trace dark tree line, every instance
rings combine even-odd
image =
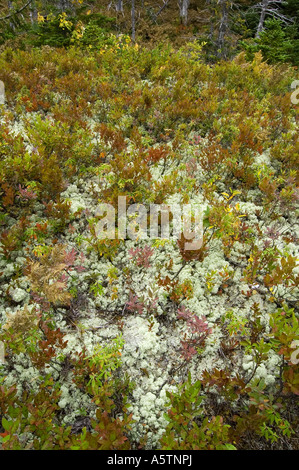
[[[229,45],[232,38],[239,37],[247,39],[251,37],[256,40],[252,47],[259,44],[264,38],[264,33],[270,20],[275,21],[271,23],[272,32],[266,42],[282,40],[290,41],[290,36],[293,41],[298,41],[299,37],[298,33],[299,17],[298,11],[299,0],[202,0],[150,0],[146,2],[142,0],[86,0],[3,0],[0,4],[0,29],[10,28],[11,32],[17,32],[21,25],[28,24],[37,25],[39,11],[43,13],[52,11],[65,12],[73,16],[87,9],[99,11],[110,16],[116,16],[119,22],[125,25],[126,32],[130,32],[132,40],[135,41],[138,34],[140,22],[146,21],[148,36],[154,26],[170,23],[175,23],[190,30],[204,30],[216,58],[227,58]]]

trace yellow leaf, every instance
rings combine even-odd
[[[44,16],[40,15],[40,14],[38,11],[37,17],[38,23],[43,23],[45,20]]]

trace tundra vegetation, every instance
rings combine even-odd
[[[93,1],[89,11],[80,0],[71,9],[45,12],[43,4],[14,2],[7,10],[3,7],[3,43],[0,54],[0,77],[5,89],[5,103],[0,105],[0,437],[1,449],[197,450],[248,449],[298,449],[299,342],[298,309],[298,72],[295,63],[296,32],[273,23],[267,30],[258,15],[247,22],[260,28],[245,49],[224,53],[238,35],[229,31],[229,15],[236,14],[224,1],[217,4],[221,21],[209,28],[221,26],[217,41],[206,46],[192,24],[192,3],[180,1],[178,14],[186,15],[168,27],[169,37],[160,37],[169,4],[166,0],[155,10],[147,4],[148,18],[138,15],[141,8],[137,1],[129,12],[121,1],[115,2],[116,19],[97,10]],[[98,203],[110,203],[117,211],[118,196],[126,196],[127,208],[134,204],[198,204],[203,210],[203,243],[198,250],[186,250],[185,239],[117,238],[99,239],[96,233]],[[288,54],[269,42],[269,35],[279,29],[288,43]],[[154,38],[146,38],[146,23]],[[206,4],[207,11],[213,8],[213,1]]]

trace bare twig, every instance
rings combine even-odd
[[[5,16],[0,18],[0,21],[3,21],[8,19],[20,13],[31,4],[33,0],[29,0],[25,5],[18,10],[14,11],[11,13]]]

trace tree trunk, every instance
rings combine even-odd
[[[135,0],[131,0],[131,12],[132,28],[132,33],[131,37],[133,42],[135,42],[135,27],[136,29],[135,22]]]
[[[13,12],[13,5],[12,1],[9,0],[8,2],[9,14],[12,14]],[[15,25],[13,19],[10,19],[9,21],[9,25],[13,32],[14,30],[15,32]]]
[[[180,14],[180,17],[182,24],[187,25],[188,21],[188,10],[190,2],[190,0],[179,0],[178,2]]]
[[[228,29],[228,22],[229,18],[227,6],[227,0],[220,0],[221,10],[221,18],[217,43],[217,54],[219,57],[223,57],[225,55],[224,51],[225,41],[225,36]]]
[[[123,11],[123,0],[117,0],[115,7],[117,12],[120,13],[124,12]]]
[[[57,5],[60,11],[65,12],[67,10],[75,11],[72,3],[70,0],[58,0],[58,5]]]
[[[35,24],[37,21],[37,9],[35,1],[33,0],[30,7],[30,16],[31,24]]]
[[[261,12],[258,26],[256,34],[256,36],[254,37],[258,38],[264,27],[264,23],[266,14],[267,7],[268,9],[269,0],[262,0],[262,8]]]

